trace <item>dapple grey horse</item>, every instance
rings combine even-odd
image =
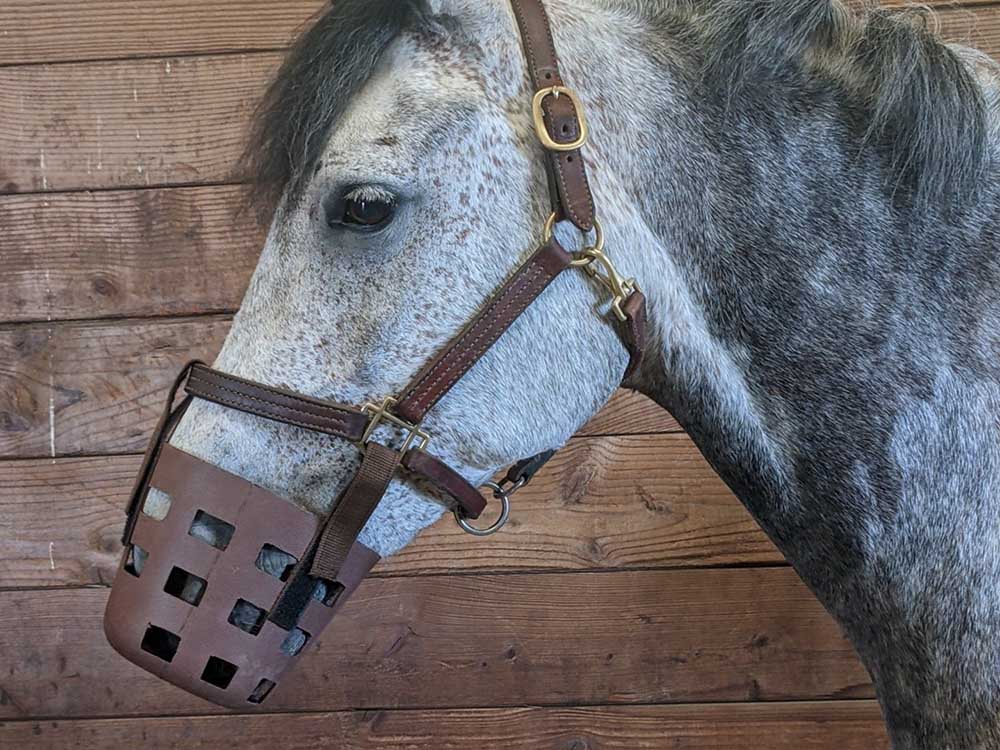
[[[595,135],[587,155],[611,254],[649,296],[653,345],[637,386],[671,412],[845,630],[871,672],[896,748],[1000,748],[1000,130],[998,69],[985,55],[939,42],[927,17],[873,11],[860,18],[831,0],[549,0],[565,75],[585,100]],[[275,212],[259,268],[216,366],[235,374],[341,402],[358,403],[396,391],[464,325],[537,243],[548,210],[546,181],[530,114],[531,97],[515,22],[507,0],[335,0],[293,49],[260,105],[246,162],[260,202]],[[611,326],[594,311],[600,292],[582,275],[564,275],[443,402],[429,421],[438,454],[475,481],[514,461],[562,445],[613,395],[628,356]],[[319,513],[326,512],[358,458],[353,447],[199,402],[181,423],[173,443]],[[376,511],[360,540],[385,556],[393,554],[445,511],[440,501],[399,482]]]

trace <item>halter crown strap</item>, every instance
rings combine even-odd
[[[553,209],[559,220],[570,220],[580,231],[589,232],[595,227],[595,207],[581,150],[588,138],[587,126],[582,107],[573,92],[566,87],[560,72],[557,52],[548,15],[541,0],[510,0],[522,38],[530,78],[536,93],[533,105],[536,129],[547,150],[546,161],[553,200]]]

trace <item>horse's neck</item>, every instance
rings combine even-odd
[[[604,76],[593,160],[599,199],[609,215],[630,217],[615,228],[615,253],[647,290],[662,350],[646,373],[646,391],[680,419],[704,453],[847,631],[873,674],[896,744],[908,748],[1000,747],[1000,595],[1000,416],[997,240],[1000,192],[987,193],[980,210],[955,223],[916,220],[893,208],[883,189],[884,170],[872,157],[860,159],[847,131],[828,108],[797,108],[776,98],[770,111],[743,111],[737,98],[728,114],[695,96],[676,73],[653,65],[624,42],[579,71],[582,76]],[[608,29],[596,44],[615,44]]]

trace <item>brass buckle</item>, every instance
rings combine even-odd
[[[403,430],[408,433],[400,451],[404,453],[413,448],[420,451],[425,450],[432,436],[421,428],[419,424],[412,424],[396,416],[392,411],[398,404],[398,400],[388,396],[380,406],[370,402],[361,407],[362,413],[369,417],[369,423],[359,444],[362,452],[370,441],[378,427],[385,422]]]
[[[534,123],[537,135],[545,148],[551,151],[562,152],[576,151],[586,145],[589,139],[589,127],[582,101],[573,89],[563,86],[554,86],[537,91],[533,100],[533,113]],[[580,136],[571,143],[560,143],[553,139],[545,123],[543,105],[545,100],[550,96],[557,98],[564,95],[568,96],[575,108],[580,129]]]

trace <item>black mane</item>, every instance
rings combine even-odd
[[[711,0],[701,5],[698,23],[707,51],[705,77],[728,96],[753,96],[753,89],[763,86],[809,86],[821,82],[833,85],[849,108],[857,113],[862,145],[878,148],[885,154],[897,188],[902,188],[917,207],[933,204],[955,205],[976,196],[988,168],[988,111],[982,91],[966,63],[933,31],[933,14],[925,9],[894,10],[871,7],[864,13],[854,13],[839,0]]]

